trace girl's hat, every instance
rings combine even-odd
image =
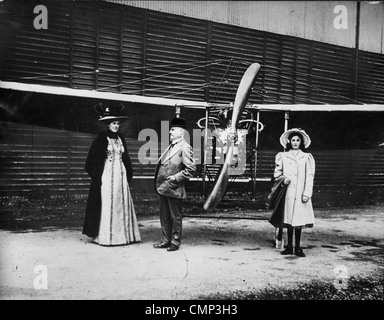
[[[308,148],[311,143],[311,140],[308,134],[303,130],[299,128],[292,128],[294,129],[290,129],[283,133],[280,137],[280,143],[285,149],[286,147],[286,146],[289,141],[289,136],[293,133],[300,133],[303,138],[304,141],[303,142],[304,148]]]
[[[122,105],[118,107],[111,107],[107,105],[103,105],[102,103],[98,103],[94,108],[94,109],[99,115],[99,121],[109,121],[107,122],[114,121],[118,121],[122,122],[128,119],[128,117],[124,115],[123,115],[122,111],[126,108]]]

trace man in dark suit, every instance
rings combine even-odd
[[[167,248],[167,251],[174,251],[178,250],[181,243],[182,227],[182,199],[186,198],[185,182],[189,180],[195,172],[196,168],[194,160],[192,147],[188,144],[184,138],[184,131],[186,127],[186,121],[182,118],[175,118],[171,121],[170,128],[170,136],[171,144],[160,157],[156,168],[155,177],[155,190],[160,196],[160,220],[163,239],[160,243],[154,244],[154,248]]]

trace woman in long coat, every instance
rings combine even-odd
[[[93,142],[89,151],[85,166],[86,171],[92,179],[88,199],[83,229],[83,233],[93,238],[93,242],[106,246],[115,245],[122,245],[141,241],[135,210],[129,188],[129,184],[132,180],[133,174],[132,166],[125,139],[118,131],[121,122],[128,117],[120,115],[121,110],[115,110],[109,107],[98,104],[95,109],[100,115],[100,121],[106,124],[108,129],[97,136]]]
[[[301,150],[308,147],[311,142],[309,137],[304,130],[294,128],[287,131],[282,134],[280,138],[280,143],[289,151],[285,152],[281,152],[276,155],[274,176],[275,178],[284,176],[284,183],[288,185],[284,202],[283,226],[287,228],[288,242],[286,249],[281,253],[284,255],[289,254],[293,254],[293,230],[295,230],[295,255],[302,257],[306,256],[300,246],[301,234],[302,228],[313,227],[315,221],[311,198],[312,198],[315,169],[315,161],[312,155]]]

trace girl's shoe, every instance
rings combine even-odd
[[[295,247],[295,255],[299,257],[305,257],[305,255],[302,249],[301,248],[297,248],[297,250]]]
[[[281,252],[282,255],[286,255],[293,254],[293,247],[291,247],[287,246],[286,249]]]

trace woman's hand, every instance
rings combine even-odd
[[[304,195],[302,195],[302,202],[305,203],[309,201],[309,197]]]
[[[285,178],[284,180],[284,184],[289,185],[291,181],[289,178]]]

